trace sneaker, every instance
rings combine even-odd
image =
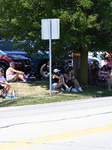
[[[74,92],[78,92],[77,89],[74,88],[70,91]]]
[[[83,91],[81,87],[80,88],[79,86],[78,91],[82,92]]]
[[[64,91],[66,91],[62,88],[59,90]]]
[[[6,98],[15,98],[15,96],[13,95],[10,95],[6,96]]]
[[[71,90],[69,89],[64,90],[69,92]]]
[[[6,95],[4,94],[3,93],[1,97],[3,98],[6,98]]]
[[[25,79],[28,79],[29,77],[29,73],[28,75],[24,75]]]
[[[110,91],[112,91],[112,89],[107,89]]]
[[[69,86],[70,92],[72,89],[72,85],[70,88]]]

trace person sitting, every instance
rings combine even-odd
[[[112,83],[112,74],[108,69],[106,65],[105,65],[99,70],[98,75],[98,82],[102,84],[103,83],[107,83],[108,86],[108,90],[111,91],[112,91],[111,89]]]
[[[97,85],[98,73],[98,72],[100,68],[97,66],[99,65],[93,64],[89,65],[88,66],[88,83],[92,85]]]
[[[65,91],[70,91],[70,89],[66,84],[63,79],[63,77],[60,73],[60,70],[56,69],[54,69],[52,79],[52,88],[55,89],[60,89],[64,87],[65,89]]]
[[[78,91],[82,92],[83,91],[78,81],[74,75],[74,72],[72,67],[68,67],[63,73],[63,75],[65,79],[65,83],[70,87],[72,86],[72,91],[74,92],[78,92]]]
[[[6,71],[6,79],[8,82],[17,81],[17,79],[19,79],[23,81],[25,83],[27,83],[27,78],[26,80],[24,72],[20,71],[15,69],[15,64],[16,63],[12,62],[11,61],[10,66]]]
[[[2,97],[4,98],[8,96],[8,93],[10,89],[10,84],[8,83],[7,82],[4,77],[4,75],[3,77],[4,72],[2,68],[0,68],[0,88],[3,88],[3,93]]]

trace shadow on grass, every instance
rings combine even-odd
[[[112,96],[112,91],[109,91],[105,88],[100,87],[96,86],[88,85],[82,85],[83,91],[84,92],[79,92],[74,94],[79,94],[85,96],[83,95],[87,96],[98,97],[108,96]],[[40,86],[47,89],[48,91],[49,89],[49,79],[45,79],[42,78],[38,79],[36,80],[38,81],[32,82],[31,81],[30,86]],[[63,92],[63,94],[65,93],[69,93],[67,92]]]
[[[29,105],[34,103],[35,105],[35,102],[31,103],[27,102],[30,100],[34,101],[32,100],[34,99],[35,101],[35,98],[27,97],[21,97],[19,98],[14,98],[6,99],[2,99],[2,101],[0,103],[0,107],[4,107],[13,106],[17,106],[28,105],[29,103]]]
[[[13,106],[14,103],[20,100],[19,98],[12,98],[8,99],[2,99],[2,102],[0,102],[0,107],[4,107]]]
[[[39,104],[55,102],[71,100],[80,99],[78,100],[88,98],[94,97],[92,98],[99,97],[112,96],[112,92],[107,90],[108,89],[106,89],[99,87],[88,85],[82,85],[83,91],[84,92],[76,92],[78,93],[69,92],[55,91],[55,94],[51,97],[47,95],[43,97],[39,96],[35,97],[28,96],[15,98],[5,99],[0,100],[0,107],[17,106],[28,105]],[[34,81],[29,84],[31,86],[40,86],[46,88],[48,91],[49,87],[49,80],[43,79],[39,80],[38,80],[34,82]]]
[[[99,97],[112,96],[112,91],[110,91],[105,88],[100,87],[96,86],[88,85],[83,85],[84,93],[82,94],[86,96],[86,95],[90,96],[89,95],[93,97]]]
[[[30,81],[29,85],[32,86],[39,86],[43,88],[49,89],[49,80],[47,79],[40,78],[35,81]]]

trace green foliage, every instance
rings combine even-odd
[[[74,51],[79,51],[80,47],[81,48],[85,50],[91,50],[92,46],[96,48],[96,50],[106,49],[107,51],[111,51],[112,49],[112,13],[112,4],[111,0],[93,0],[57,0],[58,1],[52,0],[1,0],[0,5],[0,17],[1,15],[0,22],[0,28],[2,31],[3,36],[7,39],[15,38],[17,40],[24,40],[24,39],[33,41],[37,41],[38,45],[36,45],[36,50],[42,48],[44,43],[46,47],[46,45],[49,43],[41,40],[41,19],[52,18],[59,18],[60,20],[60,29],[61,37],[59,41],[55,40],[53,43],[53,48],[54,52],[57,51],[57,47],[62,54],[63,52],[63,48],[67,45],[72,45],[72,49],[74,46]],[[67,48],[66,51],[68,51]]]
[[[2,31],[2,35],[7,39],[15,38],[15,41],[22,40],[26,40],[28,44],[31,42],[35,43],[35,47],[32,51],[27,45],[24,45],[24,50],[32,52],[37,52],[37,49],[42,50],[48,50],[48,40],[41,40],[41,20],[51,18],[60,18],[60,40],[53,40],[52,45],[53,57],[63,60],[59,57],[66,56],[68,51],[81,52],[81,68],[80,70],[81,78],[86,78],[82,80],[87,80],[87,76],[82,72],[87,72],[87,52],[93,48],[97,51],[100,50],[104,50],[112,52],[112,0],[55,0],[0,0],[0,30]]]

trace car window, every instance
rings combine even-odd
[[[0,55],[8,55],[6,53],[1,50],[0,51]]]

